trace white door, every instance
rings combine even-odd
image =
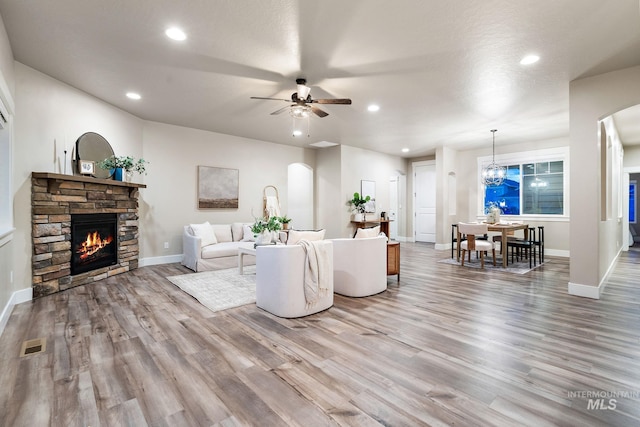
[[[421,162],[414,165],[414,187],[415,191],[414,198],[415,222],[414,221],[415,241],[420,242],[431,242],[435,243],[436,239],[436,171],[435,162]]]
[[[398,198],[399,190],[399,176],[394,176],[390,178],[389,185],[389,210],[387,213],[388,218],[390,219],[389,228],[389,238],[393,240],[397,240],[398,229],[398,225],[396,216],[398,209],[399,202]]]

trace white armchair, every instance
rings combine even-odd
[[[332,239],[334,258],[334,291],[339,294],[352,297],[361,297],[373,295],[387,290],[387,239],[384,235],[366,238],[348,238]]]
[[[305,263],[305,251],[301,245],[273,245],[257,246],[256,251],[256,305],[261,308],[279,317],[290,318],[302,317],[328,309],[333,305],[333,260],[332,243],[328,241],[322,241],[329,252],[327,264],[319,272],[325,271],[328,275],[328,290],[322,293],[314,304],[308,305],[305,296],[304,285]]]

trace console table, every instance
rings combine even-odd
[[[351,221],[351,224],[354,224],[357,232],[357,228],[364,228],[373,226],[380,225],[380,231],[384,233],[389,238],[389,224],[390,220],[386,219],[371,219],[373,220],[357,221]],[[354,234],[355,236],[355,231]]]

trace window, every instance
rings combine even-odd
[[[503,165],[507,170],[506,178],[500,186],[482,187],[480,194],[484,194],[481,215],[486,213],[489,206],[498,206],[504,215],[543,215],[562,216],[567,215],[568,185],[568,149],[550,149],[504,156],[500,157],[496,156],[496,162]],[[487,158],[480,158],[478,162],[479,172],[487,162]]]
[[[522,190],[523,198],[523,214],[538,214],[563,215],[563,183],[564,179],[563,166],[563,161],[552,161],[550,162],[529,163],[522,165],[523,173],[523,186]]]
[[[635,193],[636,195],[636,186],[637,182],[635,181],[631,181],[629,187],[629,222],[632,223],[636,223],[636,216],[635,212],[636,208]]]
[[[12,162],[11,140],[12,130],[12,117],[2,99],[1,95],[5,93],[4,86],[0,80],[0,112],[0,246],[4,245],[12,239],[14,229],[13,224],[12,186],[11,184]]]

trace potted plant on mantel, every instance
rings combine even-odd
[[[146,174],[146,167],[147,161],[141,158],[136,161],[132,156],[116,156],[114,155],[99,162],[98,166],[103,169],[108,169],[114,171],[113,175],[115,180],[123,181],[123,170],[124,172],[124,178],[126,182],[130,182],[134,172]]]
[[[279,218],[274,216],[268,219],[262,218],[257,218],[251,228],[252,233],[254,234],[255,240],[255,245],[267,245],[272,243],[272,241],[275,241],[274,237],[274,233],[277,233],[282,228]]]
[[[366,209],[365,204],[371,200],[370,196],[367,195],[366,197],[362,198],[358,192],[355,192],[352,199],[348,202],[356,212],[354,215],[354,221],[361,222],[365,220],[365,211]]]

